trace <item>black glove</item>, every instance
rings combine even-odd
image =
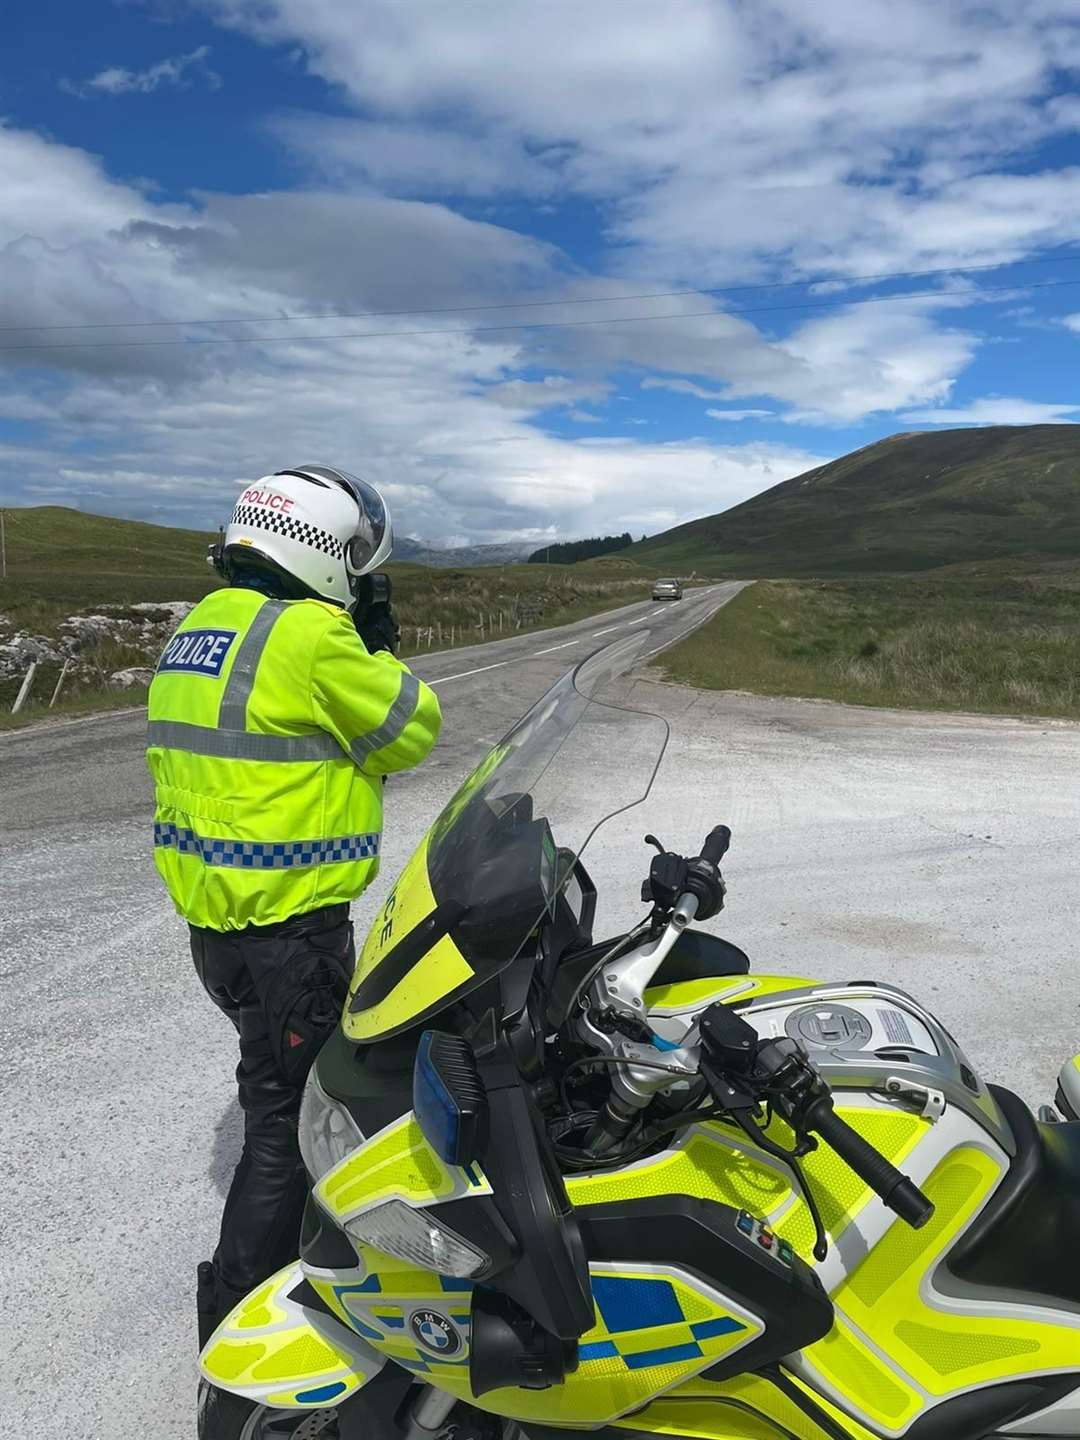
[[[367,649],[371,654],[382,649],[396,655],[400,644],[400,630],[389,604],[371,607],[363,622],[357,622],[357,630]]]
[[[357,600],[352,608],[354,624],[365,646],[370,653],[384,650],[396,655],[400,644],[400,629],[393,614],[391,603],[391,578],[381,572],[362,577],[359,584]]]

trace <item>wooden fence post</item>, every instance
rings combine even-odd
[[[15,714],[21,709],[28,694],[37,668],[38,663],[36,660],[31,662],[13,705],[11,713]]]
[[[64,662],[49,703],[49,709],[54,706],[60,693],[63,682],[72,663],[71,658],[66,658]]]

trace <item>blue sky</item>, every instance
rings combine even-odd
[[[226,514],[237,486],[273,468],[316,460],[364,472],[388,490],[400,529],[441,543],[660,529],[730,505],[805,468],[901,429],[1080,419],[1080,12],[1074,0],[829,1],[812,8],[797,0],[589,0],[470,0],[128,0],[22,6],[0,57],[0,497],[210,527]]]

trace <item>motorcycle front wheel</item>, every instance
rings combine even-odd
[[[261,1405],[212,1386],[205,1379],[200,1381],[198,1395],[198,1440],[339,1440],[338,1415],[336,1408],[298,1411],[286,1411]]]

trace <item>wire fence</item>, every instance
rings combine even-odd
[[[452,648],[467,643],[482,643],[493,638],[518,631],[535,623],[543,617],[545,607],[542,602],[527,600],[509,610],[478,611],[473,624],[437,623],[426,626],[406,625],[402,627],[402,638],[411,653],[443,648]]]

